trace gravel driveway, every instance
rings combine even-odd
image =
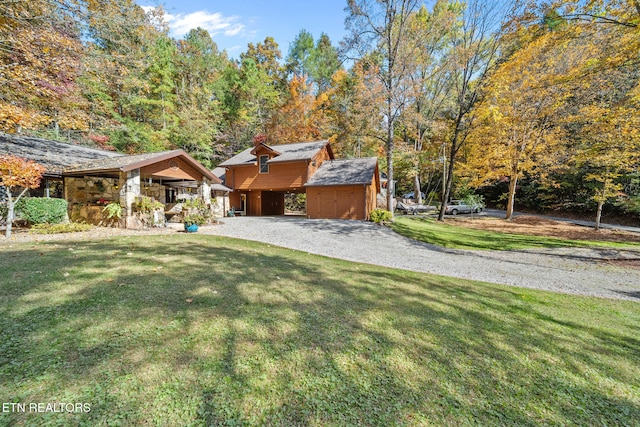
[[[612,249],[558,249],[507,251],[475,251],[446,249],[412,240],[399,235],[387,228],[364,222],[340,220],[310,220],[299,217],[236,217],[223,219],[220,225],[203,229],[203,233],[248,239],[331,257],[403,269],[495,283],[576,294],[640,301],[640,269],[619,267],[606,261],[616,259],[640,259],[640,251],[623,251]]]

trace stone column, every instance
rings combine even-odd
[[[211,203],[211,186],[210,181],[208,178],[204,177],[201,179],[203,180],[198,183],[198,195],[205,203],[208,207]]]
[[[123,210],[124,228],[139,228],[141,225],[135,216],[134,217],[132,207],[136,200],[141,194],[140,169],[136,169],[125,173],[121,171],[119,180],[120,188],[120,202]]]

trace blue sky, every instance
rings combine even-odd
[[[302,29],[307,29],[317,41],[322,31],[328,34],[335,47],[346,33],[344,26],[346,0],[208,0],[162,0],[158,2],[164,7],[167,13],[166,19],[171,29],[171,35],[179,39],[192,28],[201,27],[207,29],[220,49],[226,49],[231,57],[236,58],[246,50],[248,43],[262,42],[267,36],[272,36],[278,44],[282,53],[286,57],[290,44]],[[136,0],[140,6],[156,6],[158,3],[152,0]]]

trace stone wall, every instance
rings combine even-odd
[[[96,204],[101,199],[105,200],[108,202],[120,200],[120,192],[119,187],[113,187],[116,180],[109,178],[103,178],[91,177],[85,178],[65,177],[65,190],[68,202],[70,206],[74,204]]]
[[[213,198],[211,200],[211,205],[212,213],[214,217],[219,218],[225,217],[227,212],[230,208],[229,196],[224,193],[220,191],[216,191]]]
[[[165,194],[166,187],[158,183],[149,184],[144,181],[141,185],[141,194],[145,196],[151,197],[160,202],[166,205],[166,192]]]

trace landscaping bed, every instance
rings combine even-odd
[[[618,230],[604,229],[595,230],[594,228],[577,225],[533,216],[522,215],[512,218],[509,222],[503,219],[484,217],[445,219],[445,223],[474,229],[495,231],[505,233],[511,233],[552,237],[563,239],[574,240],[604,241],[615,242],[640,242],[640,233],[636,233]]]

